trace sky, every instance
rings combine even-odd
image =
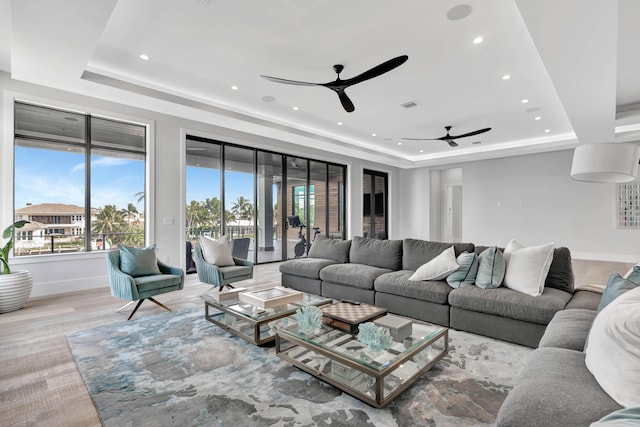
[[[59,151],[15,146],[15,209],[23,207],[27,204],[56,203],[71,204],[83,207],[85,191],[84,174],[84,154],[67,151]],[[107,204],[115,204],[118,209],[125,209],[132,202],[140,212],[144,211],[144,201],[138,202],[138,198],[135,194],[144,190],[144,161],[98,156],[93,156],[91,169],[92,185],[91,193],[92,207],[100,208]],[[186,204],[192,200],[203,201],[207,198],[220,197],[220,182],[217,171],[203,168],[187,167]],[[253,178],[250,174],[226,171],[227,203],[233,203],[240,195],[253,201]]]

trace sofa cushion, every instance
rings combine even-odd
[[[545,333],[539,343],[539,347],[552,347],[565,348],[579,351],[583,351],[588,334],[594,319],[597,313],[595,310],[581,309],[566,309],[557,312],[552,320],[547,327]]]
[[[539,324],[546,325],[551,321],[556,312],[563,309],[571,297],[569,293],[552,288],[545,289],[542,295],[535,297],[510,289],[503,287],[492,289],[482,289],[472,285],[464,285],[457,289],[453,289],[449,295],[449,303],[452,307],[456,307],[467,310],[496,315]]]
[[[421,266],[439,255],[445,250],[453,245],[456,257],[463,252],[474,252],[474,245],[471,243],[451,243],[437,242],[415,239],[404,239],[402,242],[402,270],[416,270]]]
[[[169,274],[161,274],[159,275],[153,275],[138,277],[134,278],[137,288],[139,293],[143,293],[149,291],[154,291],[158,289],[172,286],[176,286],[180,284],[183,278],[179,275]]]
[[[333,260],[340,263],[345,263],[349,262],[349,253],[351,245],[351,240],[345,240],[331,239],[322,234],[320,234],[315,237],[308,256],[311,258],[320,258]]]
[[[414,281],[436,281],[444,279],[459,268],[453,246],[451,246],[447,249],[446,249],[439,255],[418,268],[415,273],[408,279]]]
[[[594,321],[588,337],[588,343],[585,350],[586,356],[586,365],[601,387],[618,403],[624,407],[640,406],[640,331],[640,286],[629,291],[617,298],[598,313]]]
[[[154,244],[145,248],[137,248],[124,245],[119,245],[120,255],[120,267],[121,271],[135,278],[143,276],[158,275],[161,273],[158,266],[155,251],[156,245]]]
[[[327,266],[338,263],[335,261],[330,259],[314,258],[301,258],[299,259],[294,259],[288,260],[279,265],[279,269],[281,273],[315,279],[320,279],[320,271]]]
[[[545,281],[545,287],[551,287],[565,291],[570,293],[574,293],[574,276],[572,268],[572,264],[571,255],[569,249],[565,247],[554,248],[553,256],[549,271]]]
[[[373,290],[375,278],[393,270],[366,265],[358,264],[334,264],[323,268],[320,272],[320,277],[323,281],[355,287],[357,288]]]
[[[584,427],[621,407],[606,394],[586,368],[584,360],[584,353],[573,350],[547,347],[534,350],[529,357],[528,361],[516,380],[516,384],[510,392],[500,408],[497,419],[497,427],[537,427],[541,426]]]
[[[612,302],[618,297],[627,292],[634,289],[640,285],[640,268],[634,267],[631,274],[626,279],[616,273],[611,274],[605,289],[598,307],[598,311],[603,310],[606,306]]]
[[[441,304],[447,304],[449,294],[452,289],[446,282],[440,281],[421,281],[419,282],[408,280],[414,272],[410,270],[401,270],[384,274],[376,278],[374,284],[374,288],[377,292],[381,292]]]
[[[452,288],[457,288],[462,284],[472,284],[475,282],[478,269],[478,255],[474,252],[464,252],[457,257],[457,264],[459,265],[458,269],[445,278],[447,282]]]
[[[566,309],[572,309],[576,308],[593,310],[597,310],[598,305],[601,299],[602,295],[601,293],[585,290],[579,288],[575,290],[575,291],[571,299],[565,308]]]
[[[402,240],[381,240],[356,236],[352,239],[349,255],[350,262],[356,264],[362,264],[385,269],[396,270],[400,270],[402,263]]]
[[[500,286],[504,280],[505,270],[505,262],[502,252],[495,246],[484,249],[479,255],[479,264],[475,282],[476,285],[484,289],[491,288],[496,288]]]
[[[506,269],[504,284],[508,288],[533,296],[541,295],[544,287],[545,282],[553,257],[553,243],[549,244],[529,247],[524,247],[514,239],[508,243],[505,249],[504,254]]]

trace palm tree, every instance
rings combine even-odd
[[[127,221],[130,225],[131,223],[131,218],[133,214],[135,214],[139,213],[137,209],[134,204],[130,203],[128,203],[128,205],[126,209],[122,209],[123,214],[127,216]]]
[[[236,216],[237,216],[238,220],[251,220],[253,217],[253,206],[251,201],[240,195],[234,203],[231,208],[231,212]]]
[[[203,224],[204,220],[206,216],[206,210],[201,202],[196,201],[192,200],[186,208],[186,224],[188,232],[191,234],[195,228],[201,228]]]
[[[211,226],[211,230],[213,231],[220,228],[221,216],[221,201],[216,197],[211,198],[213,199],[206,198],[204,203],[204,207],[207,213],[207,221]]]
[[[96,218],[92,223],[92,232],[103,235],[112,235],[115,233],[121,232],[125,230],[127,225],[125,220],[123,211],[117,209],[116,205],[105,205],[104,207],[99,209],[99,212]],[[111,243],[117,243],[116,241]]]

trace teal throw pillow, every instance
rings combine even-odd
[[[483,251],[479,256],[479,265],[475,283],[479,287],[484,289],[491,288],[496,288],[502,285],[505,275],[506,267],[503,255],[496,246],[492,246]]]
[[[142,249],[121,245],[120,246],[120,267],[121,271],[134,277],[147,276],[152,275],[161,274],[157,262],[155,251],[156,245],[153,245]]]
[[[603,293],[598,309],[598,313],[619,296],[630,290],[637,288],[640,284],[640,267],[636,266],[631,273],[626,279],[616,273],[611,274],[606,287]]]
[[[611,413],[605,416],[597,422],[591,424],[590,427],[631,427],[640,425],[640,407],[629,407]]]
[[[476,253],[472,252],[473,253],[464,252],[457,257],[457,261],[459,268],[454,272],[447,276],[446,280],[449,285],[454,288],[458,288],[462,284],[473,284],[476,279],[476,275],[478,270],[478,258]]]

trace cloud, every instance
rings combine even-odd
[[[91,166],[92,170],[98,168],[105,168],[125,165],[130,162],[130,160],[121,158],[105,157],[100,156],[96,159],[92,159]],[[84,162],[73,166],[70,172],[74,173],[78,171],[84,171],[85,166]]]

